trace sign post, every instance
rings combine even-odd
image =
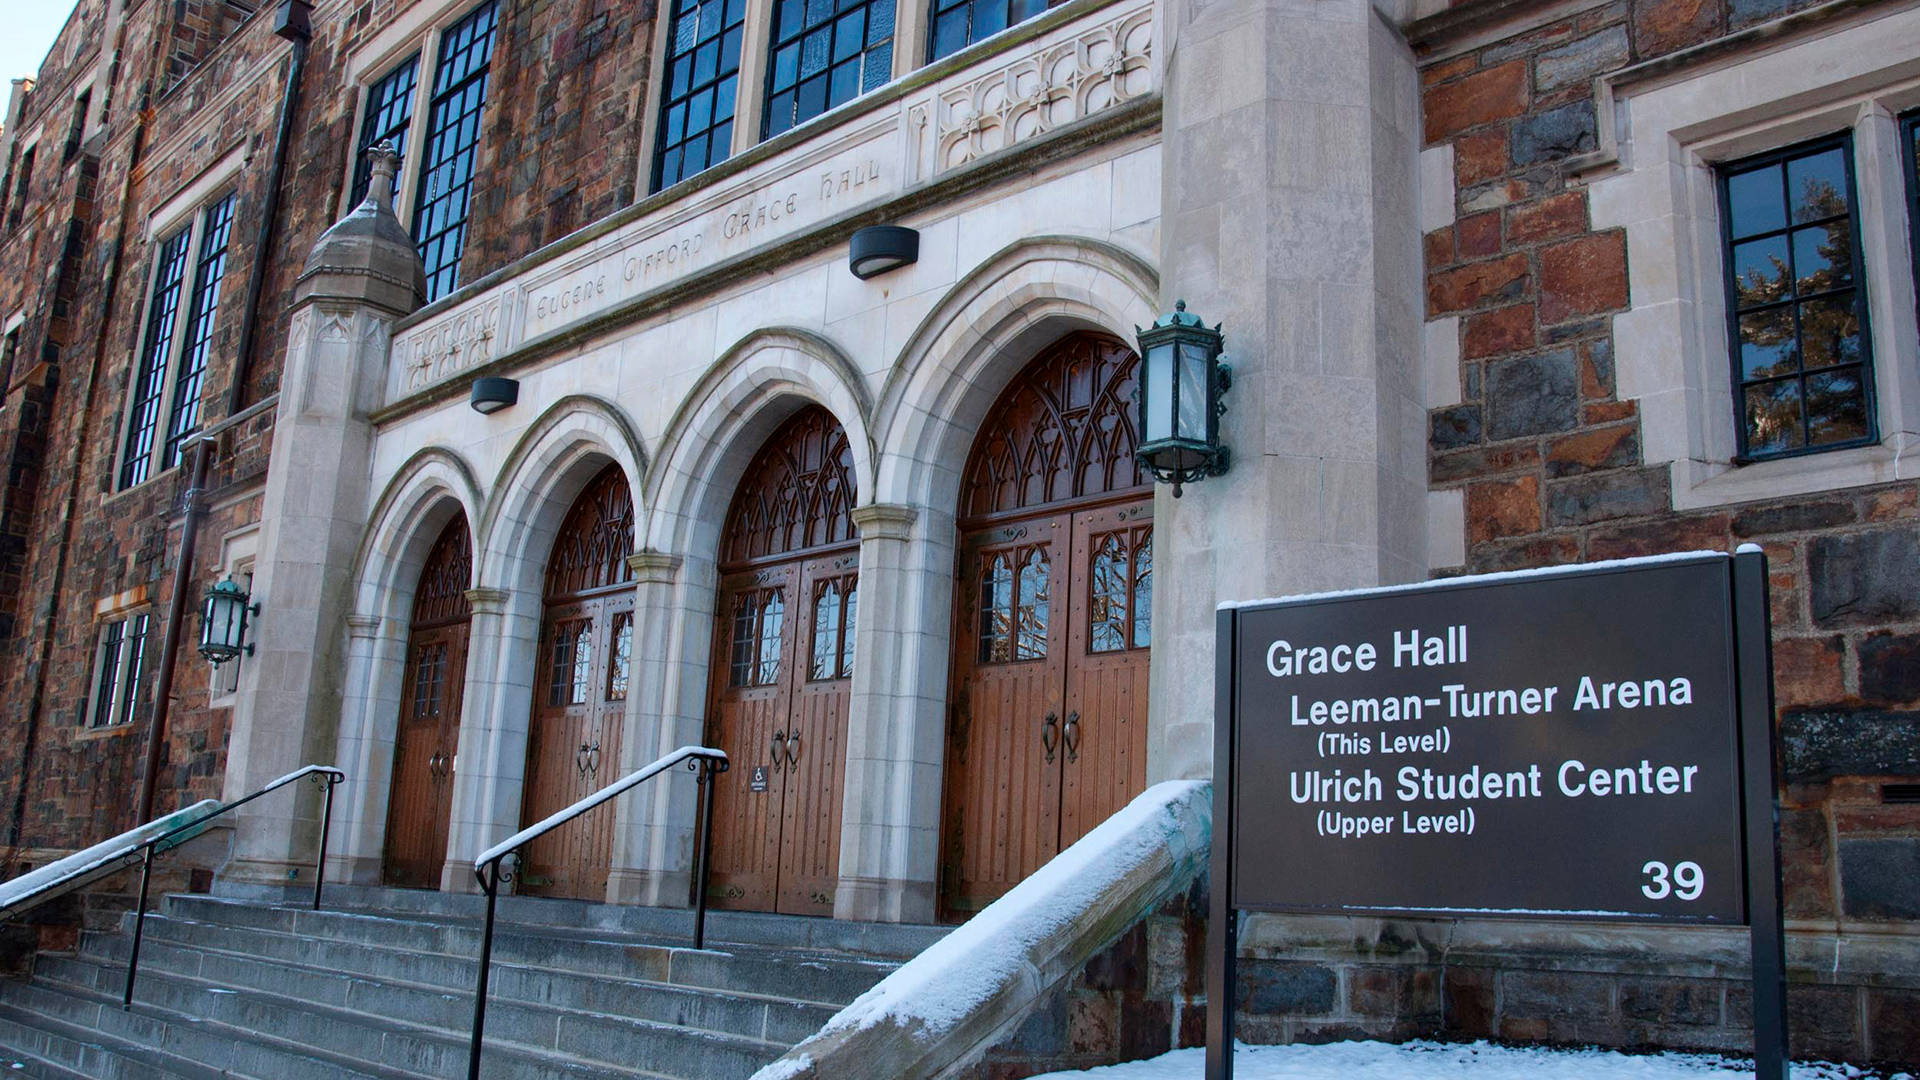
[[[1218,616],[1215,797],[1209,937],[1207,1080],[1231,1080],[1237,922],[1240,911],[1295,911],[1746,925],[1752,929],[1757,1080],[1784,1077],[1784,986],[1765,558],[1751,545],[1736,555],[1697,553],[1228,606]]]

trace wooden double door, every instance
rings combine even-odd
[[[963,918],[996,899],[1131,800],[1145,787],[1153,574],[1152,487],[1134,460],[1133,410],[1139,360],[1118,338],[1075,333],[1042,352],[1012,383],[986,417],[963,475],[941,851],[941,908],[946,918]]]
[[[725,629],[718,637],[715,686],[710,709],[710,737],[735,763],[714,794],[715,843],[708,895],[717,906],[830,917],[838,878],[839,838],[844,789],[843,765],[853,660],[852,633],[857,613],[857,552],[847,552],[727,575],[722,584],[719,607]]]
[[[455,754],[457,750],[471,614],[465,596],[470,574],[470,546],[466,520],[461,515],[448,525],[430,550],[415,596],[397,730],[384,851],[383,878],[387,884],[407,888],[438,889],[447,847]]]
[[[858,550],[851,515],[856,489],[846,432],[826,409],[809,405],[774,431],[749,465],[731,504],[720,542],[721,581],[717,599],[706,738],[730,756],[731,769],[716,777],[708,899],[719,907],[831,916],[837,887],[841,814],[845,785],[844,755],[858,607]]]
[[[960,592],[962,639],[956,642],[957,693],[949,737],[944,904],[950,916],[963,916],[990,903],[1115,812],[1145,787],[1152,546],[1151,503],[1136,502],[1036,517],[972,532],[962,542]]]
[[[524,828],[618,780],[622,733],[632,667],[634,601],[632,572],[626,561],[633,548],[633,513],[627,482],[616,466],[609,466],[580,493],[561,526],[548,561],[545,579],[545,608],[535,673],[521,817]],[[599,901],[605,899],[617,812],[604,804],[523,847],[515,890],[522,893]]]

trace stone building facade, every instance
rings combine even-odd
[[[0,534],[0,718],[21,761],[1,779],[12,864],[34,863],[134,823],[156,710],[155,677],[182,558],[191,595],[231,572],[262,602],[251,657],[216,672],[180,648],[151,787],[157,803],[242,792],[315,759],[348,770],[337,828],[346,880],[463,890],[474,854],[560,804],[677,746],[710,741],[732,752],[713,880],[720,903],[850,919],[931,921],[970,913],[1151,782],[1210,771],[1213,608],[1218,601],[1757,542],[1771,558],[1795,1050],[1856,1060],[1920,1061],[1920,798],[1920,334],[1915,285],[1920,9],[1902,0],[1379,0],[980,0],[316,3],[306,45],[275,35],[280,8],[86,0],[6,117],[0,311],[9,340]],[[1559,924],[1255,917],[1244,930],[1247,1034],[1266,1039],[1432,1034],[1738,1049],[1747,1026],[1738,934]],[[1133,332],[1182,299],[1226,329],[1235,378],[1221,427],[1235,466],[1175,497],[1132,470]],[[695,846],[691,776],[626,800],[583,842],[531,852],[522,888],[623,903],[686,904]],[[239,825],[232,877],[266,884],[304,875],[318,807],[262,804]],[[918,231],[918,261],[863,281],[847,269],[849,237],[877,223]],[[416,243],[425,284],[363,261],[381,213]],[[517,400],[490,414],[468,406],[477,378],[514,379]],[[268,191],[290,72],[299,72],[280,187]],[[365,149],[385,141],[401,152],[391,203]],[[184,555],[180,527],[192,500],[206,508]]]

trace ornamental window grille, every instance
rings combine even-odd
[[[895,0],[775,0],[768,71],[767,102],[762,135],[770,138],[888,82],[892,67]]]
[[[663,74],[664,88],[651,186],[656,192],[722,162],[730,155],[747,0],[675,0]]]
[[[851,516],[856,496],[851,449],[844,429],[827,409],[809,405],[774,433],[750,465],[730,508],[720,548],[724,565],[736,566],[764,559],[857,540]]]
[[[1877,439],[1864,265],[1859,242],[1851,135],[1841,134],[1723,166],[1719,171],[1733,389],[1741,460],[1766,459],[1867,444]]]

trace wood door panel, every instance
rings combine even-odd
[[[1063,707],[1069,518],[1054,516],[989,530],[970,539],[964,548],[955,663],[963,692],[949,733],[943,902],[956,912],[978,910],[1042,865],[1058,851]],[[1025,574],[1044,559],[1045,603],[1036,604]],[[1050,716],[1054,745],[1050,754],[1045,743]]]
[[[1074,514],[1073,599],[1069,636],[1065,709],[1077,728],[1078,747],[1067,751],[1062,784],[1061,847],[1073,843],[1144,790],[1150,633],[1152,528],[1150,503],[1140,502]]]
[[[617,777],[620,712],[606,708],[603,659],[607,656],[609,618],[601,600],[549,606],[543,640],[541,678],[537,681],[535,709],[528,736],[528,762],[521,820],[523,826],[537,822],[589,795]],[[523,850],[517,890],[528,894],[603,900],[610,861],[614,814],[597,809],[528,844]],[[571,664],[558,657],[556,639],[563,632],[572,636]],[[578,656],[582,641],[588,653],[585,658]]]
[[[778,912],[830,916],[838,883],[840,832],[845,783],[845,744],[851,689],[850,645],[852,596],[857,595],[857,554],[809,561],[801,570],[799,595],[806,598],[805,616],[796,627],[796,640],[807,642],[804,652],[796,653],[787,688],[790,705],[788,756],[783,804]],[[837,602],[822,606],[822,593],[828,586],[836,589]]]
[[[445,856],[451,800],[451,763],[458,736],[460,694],[464,682],[466,623],[412,633],[395,748],[393,783],[388,810],[384,873],[387,884],[409,888],[437,888]]]
[[[727,752],[733,767],[716,776],[712,820],[714,835],[709,870],[709,901],[716,907],[750,910],[774,910],[777,902],[781,828],[787,769],[784,753],[773,748],[776,734],[785,734],[788,724],[785,676],[792,666],[790,600],[793,593],[791,567],[777,567],[723,580],[715,640],[709,734],[710,744]],[[769,602],[778,599],[779,627],[768,634]],[[755,768],[765,769],[764,790],[754,790]],[[766,643],[777,642],[770,657]]]

